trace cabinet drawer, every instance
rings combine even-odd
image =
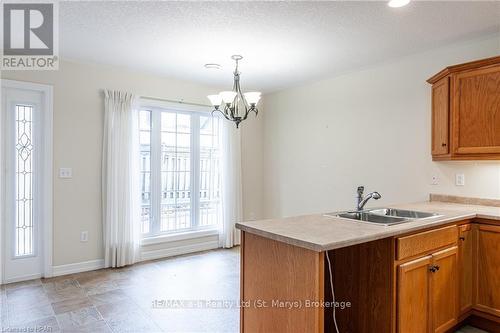
[[[439,248],[456,243],[458,238],[458,229],[456,225],[442,228],[428,231],[408,236],[397,238],[396,242],[397,254],[397,260],[401,260],[407,258],[421,254],[424,254]]]

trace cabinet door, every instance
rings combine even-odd
[[[449,78],[445,77],[432,86],[432,155],[445,155],[449,153]]]
[[[476,305],[479,310],[489,313],[493,315],[500,316],[500,226],[484,225],[479,225],[477,231],[477,259],[476,282]]]
[[[427,256],[398,266],[397,287],[397,332],[402,333],[424,333],[428,332],[429,326],[429,300],[428,296],[429,288],[429,267],[431,263],[431,256]]]
[[[453,77],[453,100],[452,104],[453,132],[453,145],[454,153],[461,154],[475,154],[500,153],[500,66],[479,69],[457,74]]]
[[[458,267],[459,273],[459,312],[462,314],[469,310],[472,306],[473,302],[472,298],[473,296],[472,288],[473,272],[473,241],[471,225],[470,224],[466,224],[459,227],[459,241],[458,245],[459,257]]]
[[[432,265],[435,269],[430,274],[430,307],[432,331],[436,333],[445,332],[457,323],[458,286],[457,271],[457,264],[458,248],[455,246],[445,250],[437,252],[432,255]]]

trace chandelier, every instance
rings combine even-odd
[[[239,128],[239,124],[243,121],[246,120],[250,112],[255,112],[257,117],[258,111],[256,106],[261,97],[261,92],[249,92],[242,94],[240,86],[240,73],[238,70],[238,63],[243,57],[240,55],[234,55],[231,57],[235,62],[236,64],[234,72],[234,82],[232,91],[223,91],[216,95],[211,95],[207,96],[214,108],[212,114],[215,112],[220,112],[227,120],[232,121],[236,124],[236,128]]]

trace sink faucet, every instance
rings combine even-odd
[[[357,189],[357,195],[358,193],[357,200],[357,208],[356,206],[357,211],[361,211],[369,200],[373,198],[373,199],[377,200],[381,198],[381,197],[380,193],[376,192],[372,192],[368,194],[365,196],[363,195],[364,191],[364,186],[359,186]]]

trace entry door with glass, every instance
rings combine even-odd
[[[42,199],[43,173],[43,102],[44,94],[39,91],[7,87],[2,83],[2,125],[1,129],[3,179],[2,184],[3,199],[2,238],[3,279],[4,283],[31,279],[41,277],[43,270],[43,240],[41,236],[43,231],[43,203]]]

